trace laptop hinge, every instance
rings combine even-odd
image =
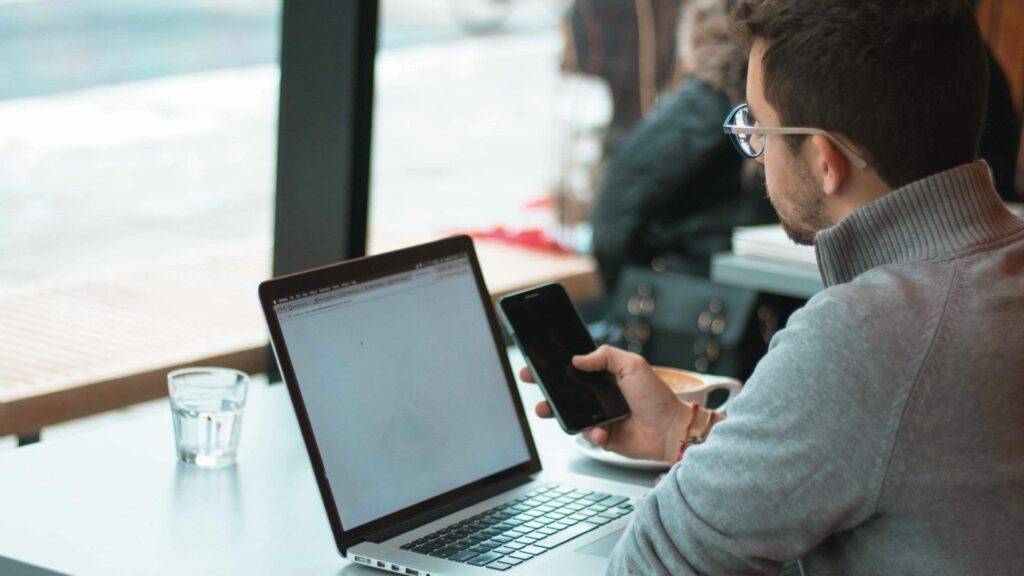
[[[375,543],[380,543],[462,509],[532,481],[532,473],[528,474],[517,475],[501,481],[480,490],[471,495],[441,506],[389,527],[367,535],[364,540]]]

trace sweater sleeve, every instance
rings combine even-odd
[[[727,418],[716,426],[705,443],[688,450],[686,456],[637,506],[634,519],[613,553],[609,574],[775,574],[785,561],[801,557],[832,533],[861,524],[874,513],[900,411],[906,400],[913,370],[895,379],[884,355],[874,364],[868,346],[893,350],[925,343],[920,336],[901,343],[893,334],[864,332],[870,323],[865,312],[859,315],[833,299],[817,297],[791,317],[788,327],[775,336],[769,350],[740,394],[729,405]]]

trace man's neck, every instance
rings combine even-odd
[[[1013,215],[1005,206],[995,190],[990,169],[984,161],[959,166],[908,184],[862,206],[836,225],[818,232],[815,239],[819,267],[826,287],[848,282],[860,274],[876,267],[891,264],[931,260],[965,252],[1024,232],[1024,221]]]
[[[891,192],[891,188],[872,171],[865,171],[851,174],[848,182],[839,193],[832,197],[826,209],[828,218],[833,224],[841,222],[850,214],[858,209],[879,199]]]

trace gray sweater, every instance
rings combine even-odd
[[[693,448],[642,501],[613,556],[609,572],[616,574],[757,574],[778,572],[783,561],[801,558],[806,575],[953,574],[1024,574],[1024,222],[1007,211],[995,192],[986,163],[979,161],[918,181],[865,206],[816,237],[819,265],[826,287],[790,319],[706,443]]]

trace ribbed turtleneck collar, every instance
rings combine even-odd
[[[929,260],[960,252],[1001,239],[1024,229],[1024,222],[1008,211],[995,190],[987,163],[980,161],[942,172],[898,189],[858,209],[837,224],[816,234],[816,245],[819,268],[826,287],[848,282],[867,270],[886,264]]]

